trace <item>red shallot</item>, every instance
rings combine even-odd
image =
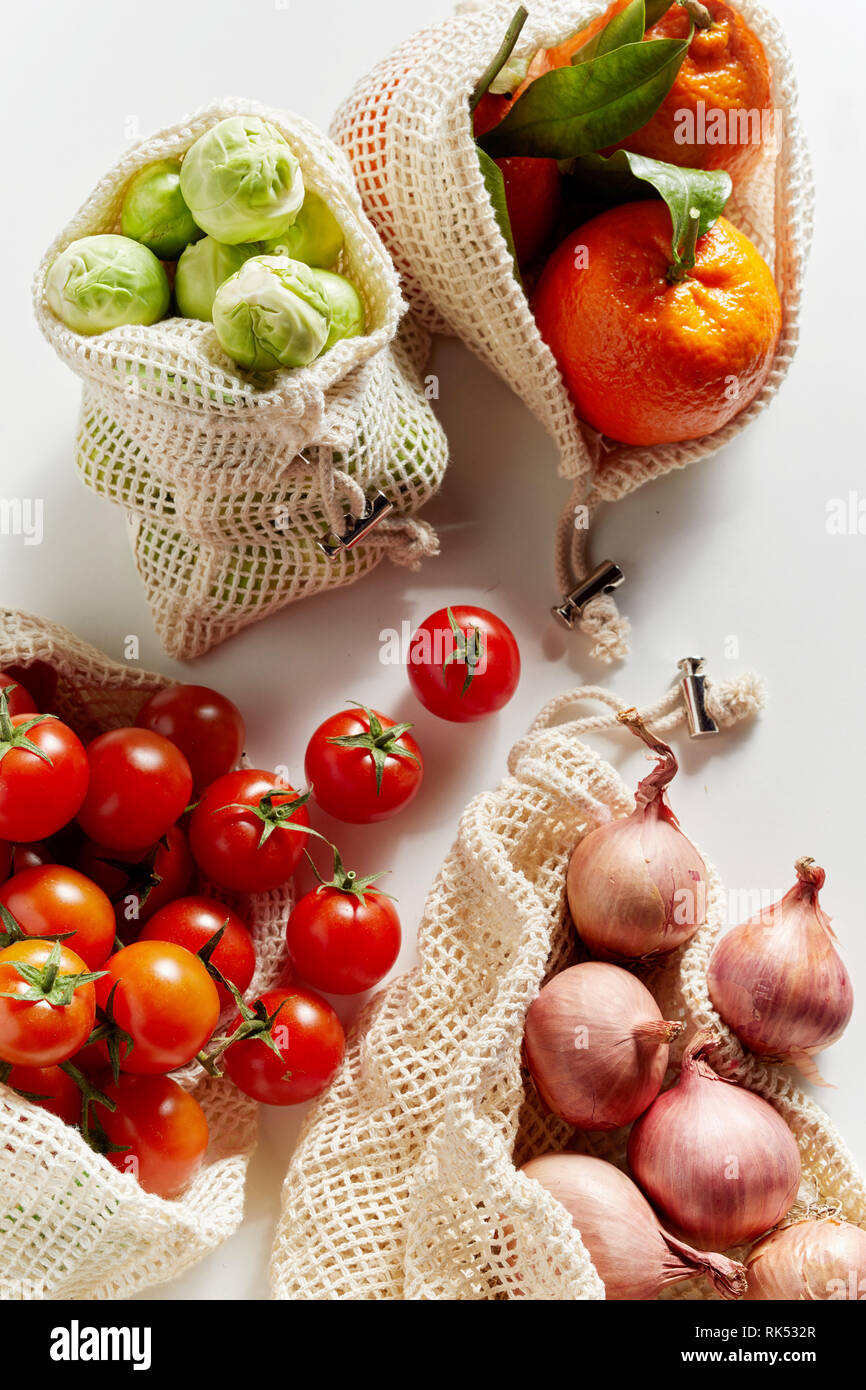
[[[795,865],[797,883],[779,902],[726,934],[719,942],[710,961],[707,978],[711,1000],[723,1020],[753,1054],[795,1064],[810,1080],[820,1080],[811,1056],[841,1038],[853,1010],[853,992],[848,973],[836,949],[836,937],[818,899],[826,874],[810,858],[801,858]]]
[[[669,1042],[682,1032],[685,1024],[665,1021],[652,995],[638,979],[617,965],[586,961],[557,974],[541,991],[527,1013],[524,1041],[525,1059],[539,1093],[547,1108],[577,1128],[600,1131],[627,1125],[643,1112],[658,1094],[668,1065]]]
[[[801,1171],[799,1151],[792,1133],[778,1112],[760,1096],[718,1075],[706,1059],[719,1043],[710,1032],[698,1033],[684,1053],[679,1083],[657,1098],[632,1129],[628,1146],[628,1162],[636,1182],[671,1227],[702,1248],[723,1250],[765,1234],[787,1215],[796,1197]]]
[[[529,1161],[521,1171],[540,1183],[566,1208],[604,1284],[607,1300],[652,1300],[667,1286],[706,1274],[722,1298],[742,1297],[745,1286],[744,1266],[722,1255],[695,1251],[663,1230],[654,1212],[635,1184],[615,1166],[595,1157],[567,1153],[546,1155]]]
[[[832,1218],[800,1222],[771,1233],[752,1250],[747,1261],[748,1285],[747,1299],[751,1301],[765,1300],[786,1301],[863,1300],[866,1296],[866,1231],[854,1225]]]
[[[577,846],[571,858],[567,878],[568,901],[575,928],[590,952],[601,959],[626,961],[650,959],[669,952],[685,943],[706,920],[706,868],[699,852],[680,829],[676,817],[667,802],[666,789],[679,768],[671,748],[649,732],[634,709],[620,714],[619,718],[659,756],[657,766],[638,785],[634,812],[590,831]]]

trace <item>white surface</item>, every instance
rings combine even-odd
[[[862,181],[859,177],[860,63],[856,44],[839,43],[838,27],[818,21],[810,0],[778,0],[799,65],[804,115],[815,158],[819,211],[799,356],[782,394],[761,421],[716,459],[649,487],[604,515],[594,553],[618,560],[629,574],[621,605],[634,622],[633,658],[612,674],[588,660],[583,639],[563,634],[544,618],[553,596],[550,538],[564,494],[549,441],[516,399],[456,343],[439,343],[432,369],[441,375],[440,411],[454,454],[444,489],[427,513],[442,535],[442,556],[415,575],[385,565],[360,585],[291,608],[186,669],[166,661],[157,643],[117,512],[79,485],[70,460],[79,385],[41,339],[30,315],[29,278],[42,250],[136,131],[142,135],[219,95],[236,94],[295,109],[324,126],[349,86],[406,34],[450,12],[450,0],[287,0],[154,0],[145,8],[125,0],[86,0],[74,6],[4,6],[6,214],[2,221],[3,307],[0,496],[44,498],[46,539],[40,548],[0,536],[0,601],[59,621],[117,657],[126,633],[140,634],[142,664],[224,689],[245,710],[253,759],[301,770],[306,739],[322,717],[353,697],[412,720],[429,761],[424,791],[407,814],[378,828],[337,831],[344,856],[364,872],[391,865],[406,937],[399,967],[409,966],[423,898],[468,798],[500,779],[507,750],[545,700],[571,685],[609,683],[632,702],[651,701],[666,688],[680,656],[699,651],[717,677],[747,665],[768,678],[772,705],[755,728],[705,745],[679,745],[683,768],[672,798],[685,829],[705,847],[731,889],[788,888],[794,856],[809,852],[828,869],[825,905],[832,914],[860,997],[850,1033],[821,1062],[837,1088],[819,1096],[866,1164],[861,1058],[866,1004],[861,771],[864,761],[862,597],[866,563],[866,536],[826,534],[827,501],[857,488],[862,470]],[[474,727],[448,727],[418,709],[401,670],[378,661],[380,631],[461,599],[484,602],[512,625],[522,648],[525,675],[514,701],[499,717]],[[251,1170],[247,1217],[240,1234],[185,1277],[151,1296],[182,1298],[262,1298],[281,1181],[302,1114],[263,1111],[261,1144]],[[643,766],[632,752],[619,760],[630,778]]]

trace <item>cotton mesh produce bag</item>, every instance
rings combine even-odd
[[[105,177],[48,249],[37,272],[34,295],[38,323],[58,354],[84,381],[75,457],[80,476],[91,489],[121,506],[129,517],[132,547],[160,637],[170,656],[191,658],[290,601],[354,581],[385,557],[412,568],[439,548],[432,529],[413,516],[439,487],[447,461],[447,444],[428,403],[422,371],[429,349],[429,333],[402,318],[405,308],[394,267],[363,209],[345,155],[304,119],[241,99],[215,103],[131,148]],[[367,333],[341,341],[308,367],[267,373],[245,373],[222,352],[212,324],[173,316],[151,326],[128,326],[87,338],[66,328],[48,307],[45,280],[55,256],[78,237],[117,230],[125,189],[137,171],[159,159],[181,156],[201,133],[226,116],[258,115],[278,127],[300,162],[305,184],[327,201],[345,234],[338,270],[356,284],[366,304]],[[317,543],[343,534],[348,518],[359,518],[379,492],[393,508],[359,544],[328,559]]]
[[[286,1177],[271,1270],[273,1290],[278,1298],[439,1299],[602,1299],[605,1291],[569,1215],[545,1189],[516,1170],[531,1157],[570,1146],[623,1164],[626,1133],[582,1135],[546,1112],[520,1063],[525,1014],[545,980],[578,958],[565,902],[565,873],[574,845],[588,830],[634,809],[634,798],[616,771],[586,742],[586,735],[615,728],[622,701],[605,689],[586,688],[551,703],[511,753],[506,780],[471,801],[426,902],[418,940],[419,965],[376,996],[351,1035],[343,1068],[308,1119]],[[694,1031],[709,1024],[722,1036],[721,1061],[733,1065],[735,1077],[775,1105],[797,1137],[804,1168],[797,1213],[841,1211],[847,1219],[866,1226],[866,1185],[830,1121],[785,1073],[744,1055],[709,1003],[706,982],[707,959],[726,914],[720,876],[708,865],[708,919],[688,944],[644,976],[665,1018],[685,1021],[687,1030],[670,1051],[673,1071]],[[760,681],[748,675],[708,687],[707,708],[722,729],[754,714],[764,701]],[[642,717],[663,736],[685,720],[681,688],[677,685]],[[674,1297],[713,1298],[709,1282],[699,1278],[675,1287]],[[576,707],[587,700],[608,706],[604,714],[577,718]]]
[[[258,1106],[225,1079],[210,1079],[196,1063],[173,1074],[200,1101],[209,1122],[210,1140],[202,1168],[182,1195],[170,1201],[144,1192],[131,1174],[122,1173],[88,1147],[78,1131],[0,1084],[0,1297],[16,1299],[117,1299],[176,1277],[232,1234],[241,1223],[247,1167],[256,1143]],[[169,682],[160,676],[115,662],[61,627],[9,609],[0,609],[0,666],[48,662],[59,675],[55,712],[85,740],[104,730],[131,724],[144,700]],[[291,888],[257,896],[216,894],[232,905],[251,928],[258,963],[249,996],[275,985],[283,971],[285,922],[293,903]]]
[[[761,39],[772,67],[776,149],[765,146],[754,170],[738,183],[724,215],[755,242],[774,274],[783,309],[783,327],[771,373],[759,396],[724,428],[699,440],[662,446],[631,447],[603,438],[578,419],[551,352],[542,340],[492,208],[473,143],[469,98],[500,46],[518,0],[499,0],[492,4],[463,3],[456,16],[415,35],[359,82],[335,118],[332,134],[350,158],[364,203],[393,257],[413,309],[430,330],[458,336],[521,397],[556,442],[562,475],[572,481],[572,493],[556,534],[556,579],[564,596],[591,571],[587,524],[602,503],[614,501],[660,475],[717,452],[766,408],[786,374],[797,345],[801,293],[811,234],[813,194],[809,158],[799,120],[797,88],[790,54],[779,23],[754,0],[737,0],[737,7]],[[602,0],[524,0],[529,16],[514,52],[517,59],[564,40],[606,9]],[[587,602],[579,627],[591,637],[593,655],[609,663],[628,654],[628,626],[608,593]]]

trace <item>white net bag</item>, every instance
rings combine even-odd
[[[77,468],[88,487],[122,506],[130,518],[133,551],[165,650],[180,659],[198,655],[244,626],[295,599],[357,579],[383,558],[412,567],[439,548],[434,532],[413,516],[439,487],[447,461],[447,445],[428,403],[421,374],[430,347],[427,331],[400,318],[405,309],[393,265],[363,210],[346,158],[328,139],[302,118],[235,99],[218,102],[129,149],[47,250],[37,273],[34,292],[37,321],[58,354],[84,381],[76,454]],[[341,342],[308,367],[260,375],[242,371],[222,352],[212,324],[173,316],[151,326],[128,326],[87,338],[64,327],[46,303],[45,278],[56,255],[77,237],[117,230],[125,190],[136,171],[159,159],[182,155],[203,131],[230,114],[259,115],[280,129],[300,163],[306,187],[320,194],[333,210],[345,237],[338,269],[356,284],[366,304],[367,332]],[[347,518],[359,519],[380,493],[391,510],[361,542],[329,559],[317,544],[345,533]]]
[[[237,1230],[242,1217],[247,1166],[256,1143],[258,1106],[225,1079],[212,1079],[195,1062],[173,1076],[200,1101],[209,1122],[209,1144],[201,1170],[181,1195],[170,1201],[144,1192],[132,1175],[120,1172],[87,1145],[79,1133],[56,1117],[0,1084],[0,1297],[16,1299],[117,1299],[176,1277]],[[54,711],[85,740],[107,729],[129,725],[148,696],[168,683],[164,677],[117,663],[61,627],[9,609],[0,609],[0,666],[47,662],[59,675]],[[217,895],[232,904],[249,926],[258,960],[249,997],[277,984],[285,964],[285,922],[293,904],[291,887],[262,895]],[[216,896],[212,887],[204,883],[202,890]]]
[[[762,41],[772,68],[772,103],[776,113],[774,146],[766,145],[752,171],[740,180],[724,214],[754,241],[773,272],[783,308],[783,328],[771,372],[758,397],[725,427],[696,441],[639,448],[604,439],[578,419],[553,357],[539,333],[490,202],[474,147],[468,99],[495,54],[517,5],[515,0],[463,5],[460,14],[412,37],[357,84],[333,122],[333,134],[351,161],[364,204],[393,257],[413,310],[432,331],[456,334],[521,397],[557,443],[561,474],[572,481],[572,495],[562,515],[556,543],[556,579],[563,596],[586,579],[592,567],[588,551],[588,521],[602,503],[619,499],[654,478],[717,452],[766,408],[784,378],[796,350],[801,293],[811,234],[813,193],[809,159],[798,115],[798,97],[791,57],[780,26],[755,0],[738,0],[737,7]],[[514,54],[522,58],[561,42],[606,9],[601,0],[525,0],[529,15]],[[628,625],[608,593],[587,602],[579,626],[592,638],[592,655],[609,662],[626,656]],[[575,526],[575,507],[585,508],[580,526]]]
[[[521,1065],[525,1014],[546,979],[576,959],[576,944],[565,901],[565,872],[575,843],[597,824],[632,811],[635,800],[615,770],[584,742],[588,732],[615,728],[622,703],[608,690],[587,688],[553,702],[511,752],[508,778],[471,802],[428,897],[419,934],[419,966],[387,987],[370,1005],[351,1036],[343,1068],[308,1120],[287,1174],[271,1268],[273,1291],[278,1298],[492,1299],[499,1298],[600,1299],[605,1289],[567,1212],[546,1190],[516,1170],[531,1157],[570,1146],[622,1163],[627,1132],[583,1136],[546,1112]],[[797,1211],[841,1210],[849,1220],[866,1226],[866,1185],[830,1121],[785,1073],[746,1057],[713,1011],[706,990],[707,958],[726,914],[719,875],[708,865],[708,921],[688,943],[645,977],[665,1017],[688,1025],[671,1052],[673,1070],[696,1029],[709,1024],[721,1034],[738,1080],[767,1097],[791,1126],[801,1150],[803,1173]],[[707,707],[721,728],[752,715],[764,702],[761,683],[749,675],[708,688]],[[642,717],[663,736],[686,718],[679,684]],[[701,1278],[676,1287],[679,1297],[713,1298],[712,1286]],[[605,704],[606,714],[576,719],[574,707],[588,700]]]

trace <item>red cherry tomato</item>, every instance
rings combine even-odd
[[[255,950],[250,932],[238,914],[218,900],[204,896],[191,896],[178,899],[164,907],[149,920],[140,934],[139,940],[159,940],[171,942],[197,954],[218,931],[225,927],[223,935],[210,957],[211,964],[244,995],[251,982],[256,964]],[[222,1009],[235,1002],[230,991],[216,984]]]
[[[287,1105],[309,1100],[320,1094],[333,1078],[342,1060],[345,1048],[345,1036],[340,1020],[331,1006],[312,991],[298,988],[273,990],[261,995],[261,1001],[268,1015],[275,1015],[270,1031],[279,1052],[279,1056],[259,1037],[244,1038],[230,1045],[225,1053],[225,1070],[232,1080],[245,1094],[264,1104]],[[235,1032],[242,1022],[239,1018],[229,1031]]]
[[[105,891],[114,905],[117,930],[123,940],[136,937],[141,925],[169,902],[182,895],[188,890],[194,874],[194,865],[186,837],[178,826],[173,826],[157,844],[145,850],[115,851],[89,840],[84,840],[78,855],[78,867]]]
[[[157,692],[146,701],[136,717],[136,726],[148,729],[167,738],[183,752],[192,772],[195,792],[199,793],[211,783],[234,768],[242,755],[245,741],[245,725],[239,710],[228,698],[204,685],[170,685]]]
[[[0,672],[0,689],[7,690],[7,706],[10,715],[32,715],[38,712],[36,704],[25,687],[12,676],[5,672]]]
[[[412,689],[425,708],[439,717],[454,722],[474,721],[502,708],[514,695],[520,676],[520,659],[517,644],[509,628],[493,614],[484,609],[467,605],[457,605],[435,611],[417,629],[410,643],[408,673]]]
[[[166,1198],[174,1197],[187,1185],[200,1168],[208,1143],[208,1123],[199,1101],[169,1076],[123,1075],[116,1084],[112,1079],[101,1086],[104,1095],[116,1104],[113,1112],[97,1103],[93,1110],[110,1142],[123,1148],[124,1152],[110,1152],[105,1156],[120,1172],[131,1172],[145,1191]]]
[[[0,884],[4,883],[12,871],[13,859],[13,847],[9,842],[0,840]]]
[[[100,735],[89,744],[87,754],[90,770],[90,786],[78,816],[79,823],[88,837],[109,848],[127,850],[154,843],[162,837],[187,808],[192,792],[192,775],[185,757],[169,740],[148,730],[123,728]]]
[[[370,823],[386,819],[403,809],[417,795],[423,776],[423,761],[419,745],[408,732],[412,725],[400,724],[365,706],[339,712],[324,721],[313,734],[306,751],[305,768],[314,799],[322,809],[339,820],[352,823]]]
[[[52,711],[58,683],[58,674],[50,664],[41,660],[35,660],[27,665],[14,664],[3,667],[5,674],[25,688],[39,712],[48,713]]]
[[[89,970],[99,970],[113,948],[115,939],[115,914],[110,900],[100,887],[75,869],[56,864],[27,869],[15,874],[0,890],[0,900],[27,936],[38,937],[73,932],[63,943],[84,960]]]
[[[32,938],[15,943],[0,951],[0,1060],[23,1066],[47,1067],[69,1059],[83,1046],[93,1029],[95,1016],[95,996],[93,980],[77,978],[86,975],[86,965],[80,957],[61,945]],[[18,972],[19,964],[37,971],[42,983],[38,987]]]
[[[306,798],[290,787],[277,788],[273,774],[260,770],[244,769],[227,774],[209,786],[190,818],[189,835],[190,847],[196,864],[213,882],[226,889],[241,892],[266,892],[283,886],[293,875],[308,839],[309,819],[305,806]]]
[[[115,1024],[132,1038],[132,1047],[119,1046],[122,1071],[143,1074],[158,1074],[171,1071],[191,1061],[213,1034],[220,1010],[217,990],[202,961],[183,947],[163,941],[139,941],[125,947],[110,958],[106,965],[106,973],[97,983],[97,1003],[105,1012],[114,986],[111,1011]]]
[[[317,887],[300,898],[289,917],[286,934],[289,953],[299,973],[317,989],[336,994],[351,994],[368,990],[380,982],[396,962],[401,942],[401,928],[396,908],[388,896],[370,887],[373,877],[358,881],[353,873],[346,873],[335,850],[334,879]]]
[[[73,819],[84,800],[88,784],[88,762],[84,747],[70,728],[54,717],[25,715],[9,717],[4,707],[6,696],[0,691],[0,838],[16,842],[40,840],[49,837]]]
[[[19,1066],[12,1067],[5,1084],[41,1108],[55,1115],[69,1125],[78,1125],[81,1116],[82,1104],[81,1091],[73,1079],[57,1065],[42,1068]]]

